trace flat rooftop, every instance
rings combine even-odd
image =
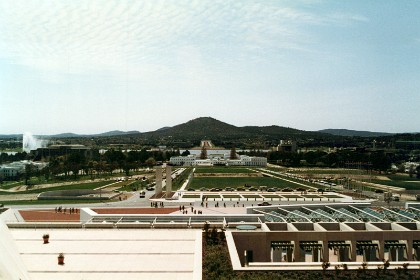
[[[31,279],[40,279],[44,280],[53,279],[110,279],[114,280],[139,279],[201,279],[201,265],[202,261],[201,244],[201,230],[161,229],[150,230],[136,229],[126,229],[122,230],[108,229],[9,229],[18,251]],[[65,253],[64,265],[58,265],[57,259],[58,253]],[[43,244],[42,235],[47,232],[50,236],[50,244]]]

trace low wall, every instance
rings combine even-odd
[[[0,254],[0,279],[21,279],[23,280],[30,279],[23,262],[18,252],[17,247],[9,230],[4,221],[13,220],[13,210],[10,209],[0,215]]]

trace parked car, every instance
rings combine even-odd
[[[396,195],[393,195],[392,198],[393,201],[400,201],[400,197]]]
[[[263,202],[258,204],[258,206],[270,206],[271,204],[265,201]]]

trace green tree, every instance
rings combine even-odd
[[[153,166],[156,165],[156,161],[153,157],[149,157],[146,161],[145,163],[149,166]]]
[[[71,171],[73,174],[76,179],[77,177],[79,172],[85,164],[86,159],[83,153],[75,152],[70,154],[69,154],[66,161],[67,169]]]
[[[25,185],[28,185],[28,181],[29,182],[34,170],[34,168],[32,164],[33,163],[30,163],[25,165]]]
[[[181,156],[186,156],[190,155],[190,154],[189,150],[186,150],[182,152]]]

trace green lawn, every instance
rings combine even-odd
[[[264,195],[266,194],[262,195],[264,198],[280,198],[280,196],[278,195]]]
[[[102,201],[98,200],[94,200],[90,199],[91,200],[85,199],[81,199],[79,200],[22,200],[4,201],[0,201],[0,204],[2,204],[6,207],[9,205],[35,205],[54,204],[71,204],[92,203],[99,203]],[[109,202],[114,201],[116,200],[105,200],[105,199],[101,202],[105,202],[103,201]]]
[[[147,183],[139,180],[134,180],[130,181],[125,181],[114,184],[113,186],[121,188],[117,189],[119,191],[133,191],[133,189],[141,190],[146,188]]]
[[[293,170],[289,171],[289,173],[296,174],[339,174],[347,175],[346,174],[358,175],[362,174],[366,174],[368,173],[364,170],[352,169],[345,169],[347,170],[339,169],[324,169],[326,170],[320,169],[309,169],[305,170]]]
[[[196,173],[256,173],[256,171],[252,170],[242,167],[226,167],[214,166],[212,167],[196,167],[195,172]]]
[[[203,196],[203,197],[210,198],[220,198],[220,195],[208,194],[204,195]]]
[[[295,195],[282,195],[283,197],[288,198],[303,198],[301,196]]]
[[[255,187],[262,186],[281,188],[298,188],[302,186],[291,183],[280,179],[269,177],[207,177],[201,177],[199,178],[194,178],[191,183],[190,188],[198,189],[203,188],[221,188],[223,189],[229,187],[233,188],[244,187],[245,184]]]
[[[387,177],[392,180],[395,181],[415,181],[420,182],[420,179],[415,177],[415,176],[411,178],[410,177],[407,173],[407,175],[397,174],[393,174],[395,175],[388,175]]]
[[[42,192],[51,191],[65,190],[76,189],[93,189],[110,184],[114,182],[116,182],[112,180],[107,181],[95,182],[94,182],[79,184],[68,185],[64,185],[56,187],[45,188],[37,189],[32,189],[20,192],[16,192],[10,193],[11,192],[0,191],[0,195],[21,194],[42,193]]]
[[[4,183],[0,185],[1,190],[2,189],[10,189],[17,186],[24,185],[24,181],[19,181],[17,182],[2,182]]]
[[[373,180],[370,182],[377,184],[382,184],[382,185],[398,187],[404,188],[408,190],[420,190],[420,179],[419,181],[415,181],[417,180],[413,178],[408,178],[407,180],[412,182],[401,181],[397,181],[391,180],[393,181],[383,180]],[[414,180],[409,180],[412,179]]]
[[[241,198],[241,196],[239,195],[223,195],[223,198]]]
[[[261,198],[261,196],[259,195],[241,195],[245,198]]]
[[[182,198],[199,198],[202,196],[198,195],[193,195],[185,194],[187,195],[183,195]]]
[[[328,198],[343,198],[341,196],[335,195],[323,195],[323,197]]]

